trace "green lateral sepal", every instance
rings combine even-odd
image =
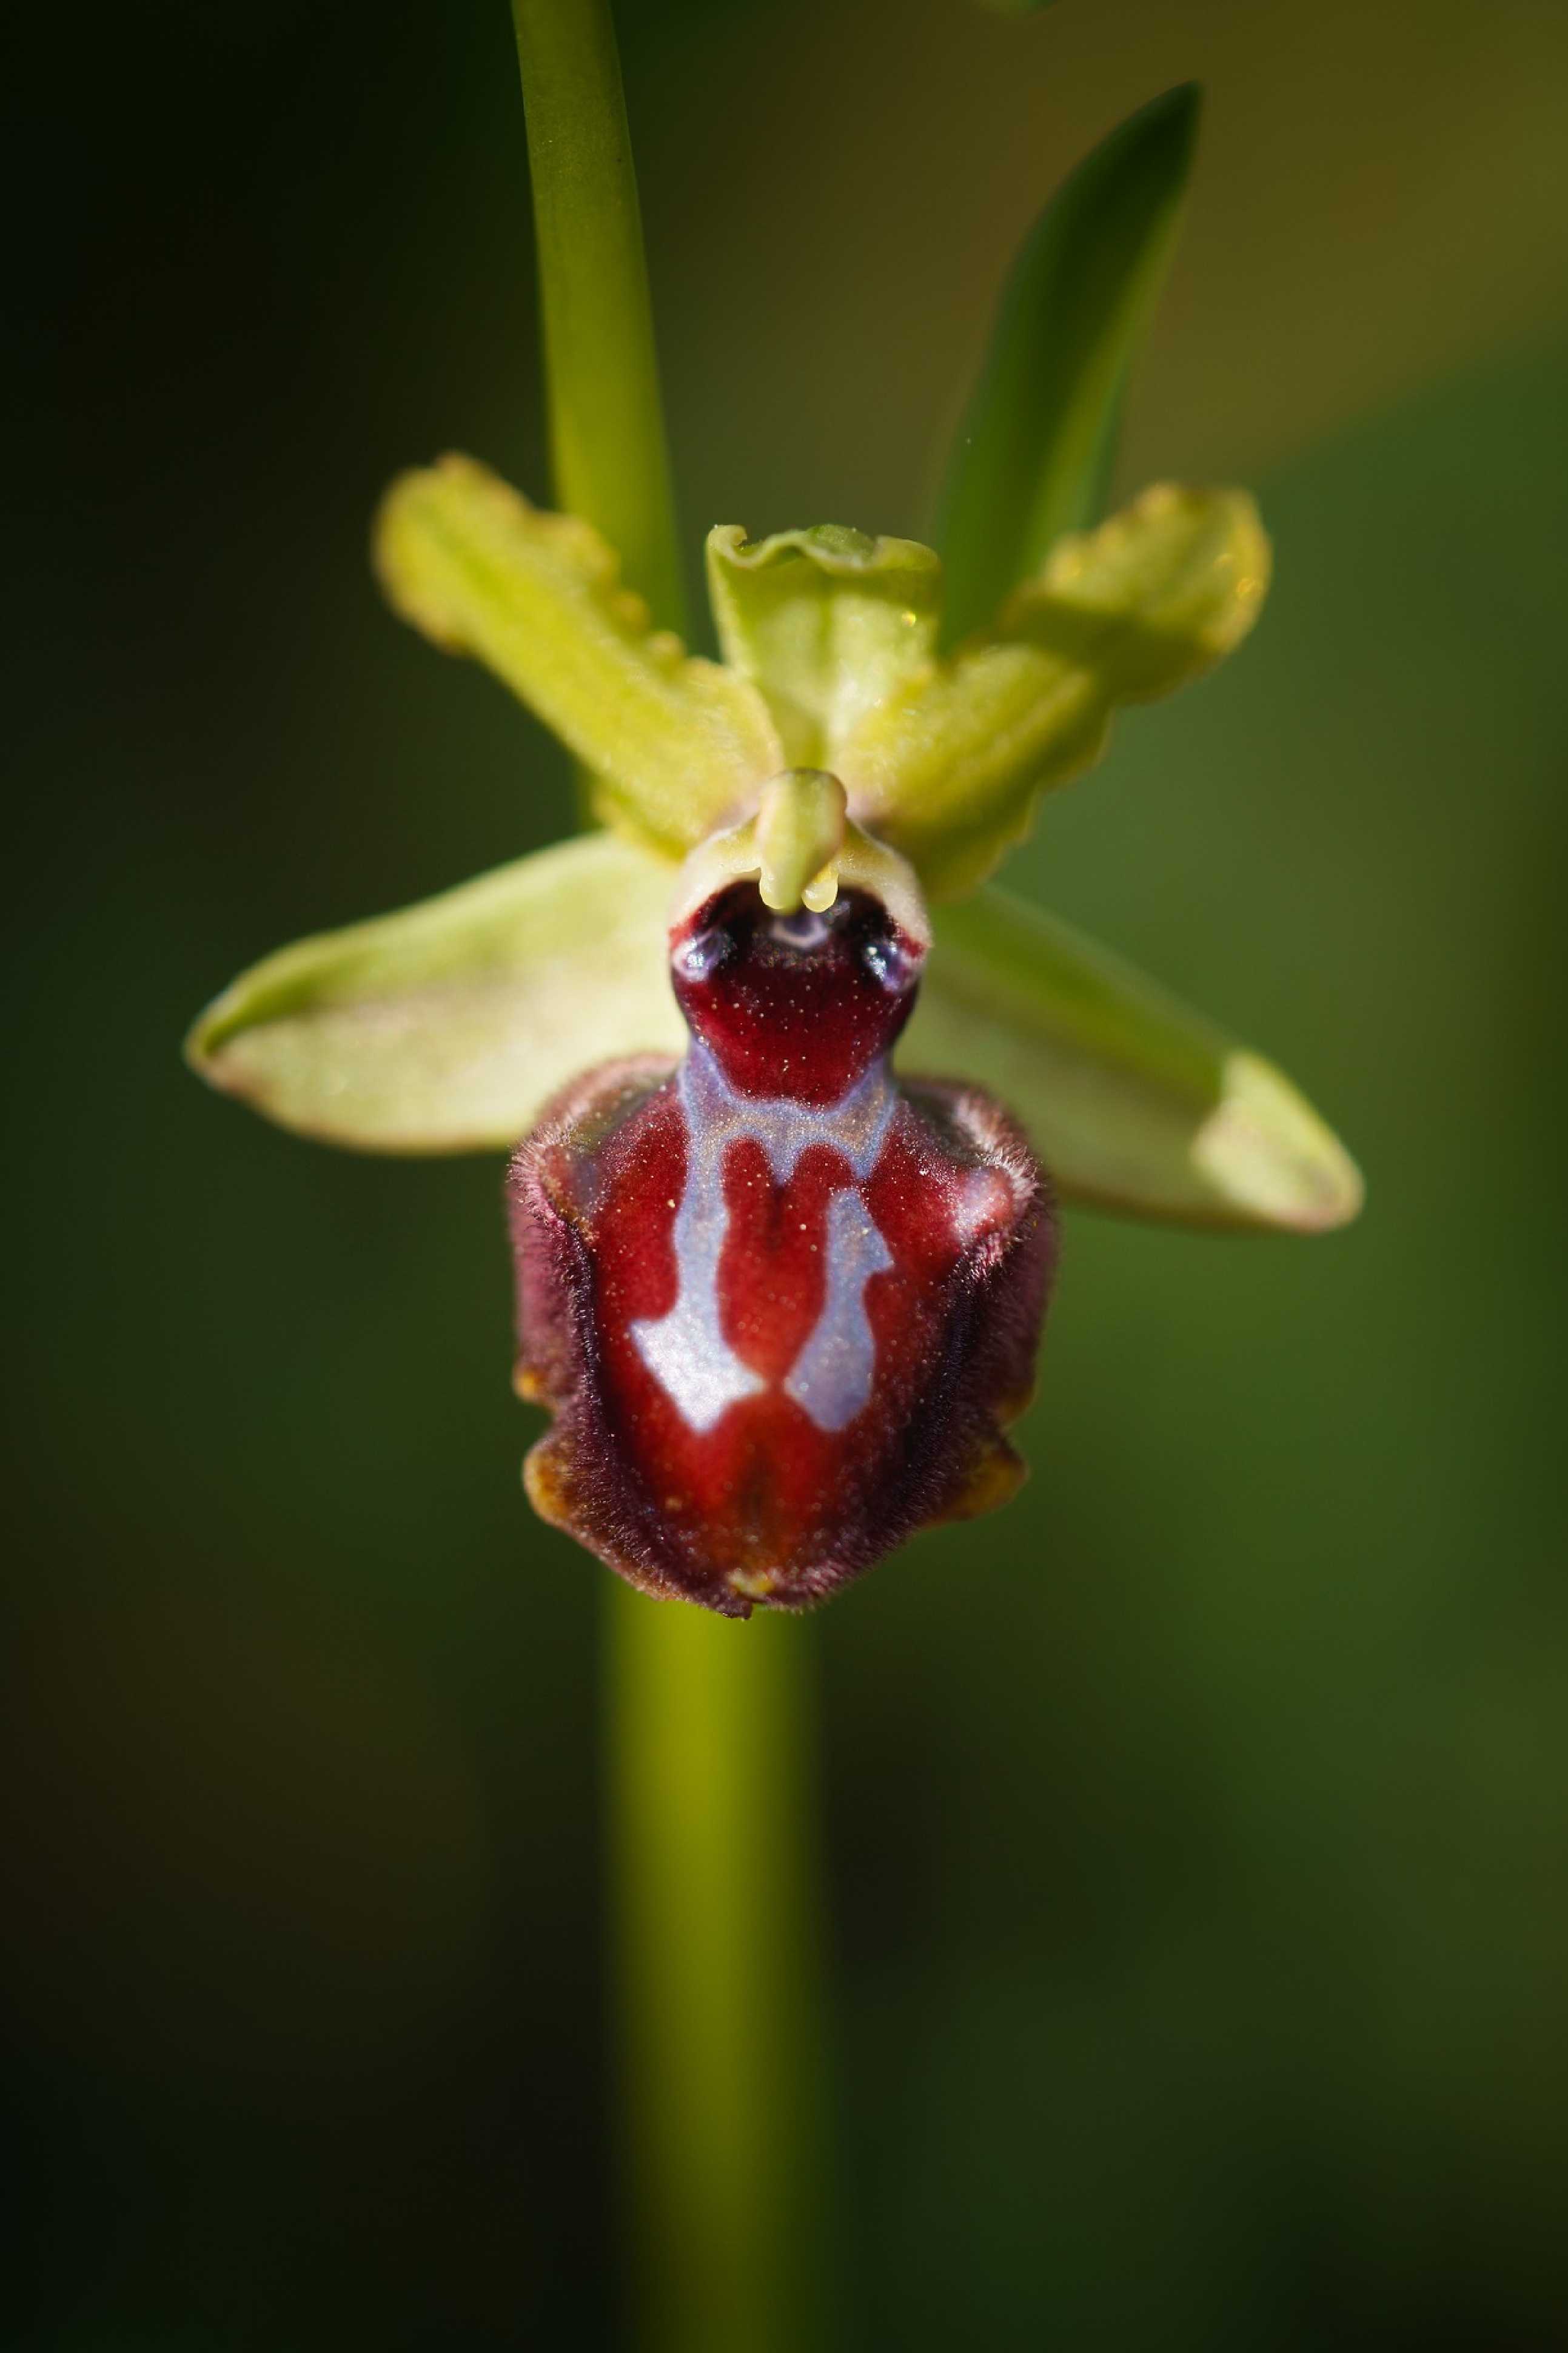
[[[900,1052],[903,1067],[941,1076],[968,1075],[987,1087],[1026,1124],[1039,1157],[1065,1198],[1201,1227],[1323,1232],[1353,1219],[1363,1198],[1360,1174],[1341,1143],[1285,1077],[1120,958],[1013,895],[990,888],[965,905],[940,910],[920,1001]]]
[[[559,1088],[593,1064],[642,1051],[679,1054],[687,1034],[668,986],[665,919],[676,877],[670,865],[607,833],[568,839],[398,913],[294,943],[250,968],[203,1013],[186,1039],[186,1059],[202,1078],[285,1127],[338,1145],[382,1154],[417,1155],[510,1147]]]

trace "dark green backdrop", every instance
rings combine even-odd
[[[632,0],[625,31],[691,542],[712,519],[920,529],[922,482],[1014,239],[1059,170],[1119,112],[1195,71],[1213,100],[1190,237],[1133,409],[1126,470],[1253,478],[1278,544],[1278,586],[1258,640],[1210,687],[1124,725],[1104,770],[1052,806],[1010,878],[1126,948],[1286,1062],[1364,1160],[1366,1219],[1326,1243],[1224,1243],[1073,1219],[1018,1506],[911,1547],[817,1621],[834,1895],[847,2344],[1257,2353],[1334,2347],[1498,2353],[1568,2343],[1568,1648],[1561,1522],[1564,460],[1568,18],[1550,7],[1071,0],[1022,25],[952,0]],[[13,87],[21,297],[8,371],[13,773],[5,1060],[12,1564],[0,1777],[9,1862],[1,1965],[19,2168],[0,2340],[24,2353],[399,2353],[614,2341],[596,1842],[597,1568],[522,1508],[495,1166],[379,1166],[307,1148],[205,1096],[178,1066],[176,1039],[203,997],[277,940],[420,895],[558,831],[567,781],[542,736],[480,676],[442,662],[379,610],[363,559],[369,507],[395,467],[456,443],[542,489],[523,155],[503,5],[182,4],[37,25]]]

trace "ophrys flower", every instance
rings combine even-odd
[[[588,771],[603,828],[398,914],[287,948],[240,978],[197,1023],[189,1050],[202,1075],[285,1124],[339,1144],[400,1153],[518,1146],[510,1183],[520,1288],[520,1388],[558,1416],[530,1461],[536,1505],[637,1582],[732,1613],[816,1599],[920,1525],[1005,1500],[1019,1472],[1001,1430],[1026,1399],[1055,1241],[1051,1193],[1198,1224],[1324,1229],[1354,1214],[1360,1185],[1344,1152],[1286,1081],[1107,955],[988,882],[1041,796],[1097,756],[1117,705],[1162,695],[1209,668],[1251,628],[1268,584],[1268,545],[1246,494],[1159,486],[1092,532],[1064,534],[982,632],[941,650],[942,565],[929,548],[838,528],[709,538],[709,580],[722,661],[690,657],[620,585],[613,552],[581,521],[539,512],[470,459],[451,459],[395,484],[378,522],[377,563],[393,603],[437,643],[483,660],[550,723]]]

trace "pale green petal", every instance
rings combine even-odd
[[[687,1034],[668,987],[665,923],[676,871],[613,835],[595,834],[563,842],[399,913],[289,945],[244,974],[200,1018],[186,1042],[186,1057],[201,1076],[283,1125],[336,1144],[389,1154],[442,1153],[511,1145],[561,1086],[592,1064],[641,1051],[679,1054]]]
[[[549,725],[595,777],[598,810],[605,819],[665,853],[678,856],[754,800],[758,786],[786,763],[764,704],[752,685],[720,665],[687,656],[675,636],[650,630],[644,602],[620,586],[616,556],[598,534],[581,520],[535,510],[509,486],[469,459],[453,456],[393,483],[378,517],[374,552],[382,582],[395,607],[443,648],[481,659]]]
[[[846,527],[827,525],[782,533],[751,544],[739,526],[718,526],[707,541],[710,595],[723,654],[733,670],[754,683],[767,702],[790,765],[832,769],[863,716],[929,664],[940,617],[942,568],[936,554],[915,542],[868,535]]]
[[[1269,571],[1269,546],[1251,499],[1240,491],[1200,491],[1159,484],[1093,532],[1059,540],[1042,573],[1011,597],[993,631],[912,681],[863,719],[838,761],[852,816],[909,857],[928,891],[944,898],[974,888],[1029,828],[1039,793],[1079,772],[1098,755],[1115,706],[1154,698],[1205,672],[1248,632],[1261,606]]]
[[[1270,548],[1251,496],[1239,490],[1193,490],[1160,483],[1093,531],[1060,539],[1039,575],[1016,590],[1002,609],[994,634],[1094,668],[1115,703],[1155,699],[1204,673],[1249,633],[1262,607],[1270,570]]]
[[[1131,1212],[1213,1227],[1324,1231],[1352,1219],[1362,1204],[1362,1179],[1342,1145],[1283,1076],[1105,950],[1009,894],[989,888],[964,907],[942,910],[919,1003],[899,1058],[904,1070],[979,1081],[1020,1118],[1062,1195]]]

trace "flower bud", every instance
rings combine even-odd
[[[692,1039],[678,1067],[647,1057],[591,1071],[559,1096],[514,1156],[508,1183],[519,1290],[519,1390],[555,1416],[524,1468],[533,1505],[640,1588],[743,1618],[757,1602],[795,1609],[820,1600],[922,1526],[983,1511],[1009,1497],[1024,1472],[1002,1430],[1026,1402],[1056,1241],[1044,1181],[1017,1128],[975,1089],[893,1076],[889,1052],[911,1010],[929,938],[916,892],[867,887],[868,864],[847,849],[833,905],[783,913],[765,906],[755,881],[701,853],[670,935],[670,978]]]

